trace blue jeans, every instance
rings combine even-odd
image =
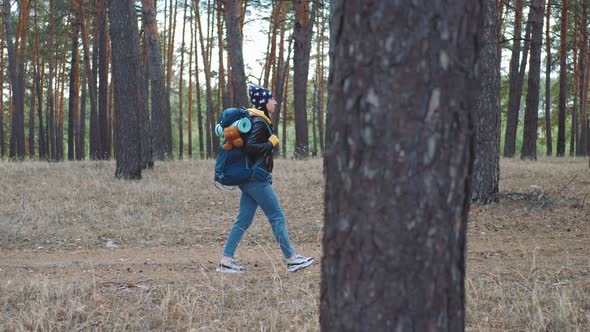
[[[285,223],[285,217],[275,193],[270,183],[258,181],[249,181],[245,184],[240,186],[242,192],[240,202],[239,212],[234,224],[231,229],[224,250],[224,256],[233,257],[239,243],[244,233],[252,223],[257,207],[260,206],[270,222],[275,238],[279,245],[285,257],[288,258],[294,255],[294,250],[290,243]]]

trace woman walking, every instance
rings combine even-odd
[[[221,261],[217,269],[218,272],[231,273],[242,273],[246,271],[239,263],[234,260],[234,255],[238,245],[244,233],[251,224],[258,206],[262,208],[269,221],[276,240],[286,260],[288,272],[293,272],[309,266],[314,262],[314,257],[307,257],[297,254],[291,245],[285,223],[285,217],[277,197],[270,182],[252,179],[239,187],[242,192],[240,200],[240,205],[238,215],[229,233]],[[279,142],[278,137],[271,132],[272,124],[270,118],[270,114],[274,113],[277,105],[270,90],[257,86],[249,86],[249,93],[250,100],[255,108],[248,110],[252,118],[252,127],[245,143],[245,151],[252,163],[262,159],[260,166],[264,171],[271,173],[273,168],[273,149]]]

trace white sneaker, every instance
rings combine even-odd
[[[240,265],[236,262],[234,261],[230,261],[232,262],[226,263],[221,262],[216,269],[217,272],[226,273],[243,273],[247,270]]]
[[[294,272],[307,267],[314,263],[315,259],[312,257],[307,257],[297,254],[294,259],[287,259],[287,267],[289,272]]]

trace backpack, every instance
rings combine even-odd
[[[225,148],[227,142],[227,138],[219,149],[215,165],[214,185],[219,188],[217,182],[223,186],[238,186],[245,183],[256,175],[263,173],[267,173],[259,167],[263,160],[262,158],[252,163],[245,152],[245,146],[234,146],[229,149]],[[253,119],[247,110],[242,108],[228,108],[222,112],[218,123],[215,128],[215,131],[218,136],[223,137],[225,129],[230,127],[237,126],[243,141],[247,142]],[[271,134],[272,130],[268,124],[263,120]],[[266,181],[271,179],[262,179]]]

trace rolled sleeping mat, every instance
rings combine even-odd
[[[243,133],[245,133],[249,132],[252,126],[251,120],[247,118],[243,118],[241,119],[236,121],[231,124],[231,126],[237,126],[239,131]]]
[[[218,123],[215,128],[215,132],[218,137],[223,138],[224,138],[224,131],[221,125],[221,124]]]

